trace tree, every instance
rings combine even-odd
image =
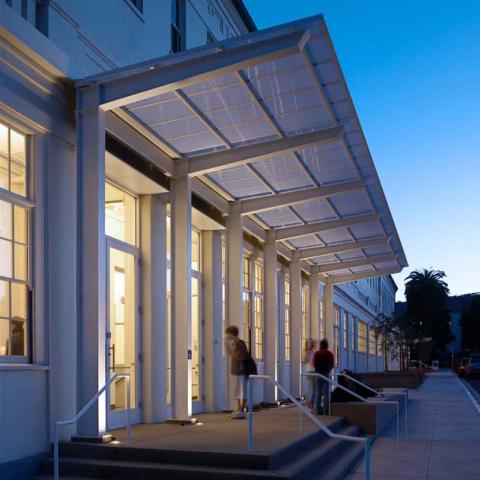
[[[419,336],[416,341],[416,356],[426,361],[427,349],[431,350],[433,354],[438,355],[453,338],[450,329],[450,317],[447,307],[449,289],[445,279],[446,275],[443,271],[423,269],[414,271],[406,278],[405,289],[405,294],[407,305],[407,317],[411,320],[413,328],[417,330]],[[427,337],[432,339],[429,345],[424,341]]]
[[[462,329],[462,348],[473,350],[480,350],[480,293],[472,298],[470,305],[462,315],[460,322]]]

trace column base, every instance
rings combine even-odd
[[[194,425],[198,423],[197,419],[195,418],[175,419],[170,418],[172,419],[166,419],[166,423],[173,424],[178,424],[183,426],[186,425]]]

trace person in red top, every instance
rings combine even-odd
[[[312,365],[317,373],[321,374],[326,377],[329,377],[331,371],[334,367],[334,357],[332,353],[328,348],[328,341],[325,339],[320,342],[320,349],[315,352],[312,359]],[[329,415],[330,393],[330,386],[328,382],[320,377],[315,377],[316,384],[315,387],[315,398],[314,403],[317,415]],[[323,409],[322,406],[322,396],[323,398]]]

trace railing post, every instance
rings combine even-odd
[[[253,423],[254,419],[253,404],[253,397],[252,390],[253,392],[252,386],[253,380],[250,376],[248,379],[247,386],[248,408],[248,438],[247,451],[250,452],[253,450],[253,427],[254,427]]]
[[[397,400],[396,405],[396,410],[397,416],[396,420],[397,426],[397,451],[399,447],[399,403]]]
[[[364,470],[365,476],[365,480],[370,480],[370,439],[367,437],[365,441],[365,472]]]
[[[300,403],[302,403],[302,374],[300,374],[299,379],[299,395]],[[302,409],[299,409],[299,430],[302,431],[303,429],[303,420]]]
[[[131,390],[130,375],[126,376],[127,382],[127,444],[130,445],[131,443]]]
[[[404,406],[405,418],[405,437],[407,440],[408,436],[408,390],[407,393],[405,395],[405,402]]]
[[[54,480],[59,480],[59,427],[57,423],[55,423],[54,438]]]

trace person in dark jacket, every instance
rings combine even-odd
[[[231,358],[231,367],[230,372],[235,380],[235,393],[238,405],[237,410],[232,413],[231,418],[234,419],[245,419],[246,399],[246,387],[248,378],[245,366],[245,363],[248,357],[248,349],[244,341],[239,338],[239,332],[237,326],[228,326],[225,331],[226,335],[225,338],[226,350]]]
[[[332,353],[328,348],[328,341],[325,339],[320,342],[320,349],[315,352],[313,356],[312,362],[316,372],[326,377],[329,377],[331,371],[334,367],[334,357]],[[322,415],[329,415],[330,397],[330,383],[320,377],[316,377],[315,394],[315,409],[317,414]]]

